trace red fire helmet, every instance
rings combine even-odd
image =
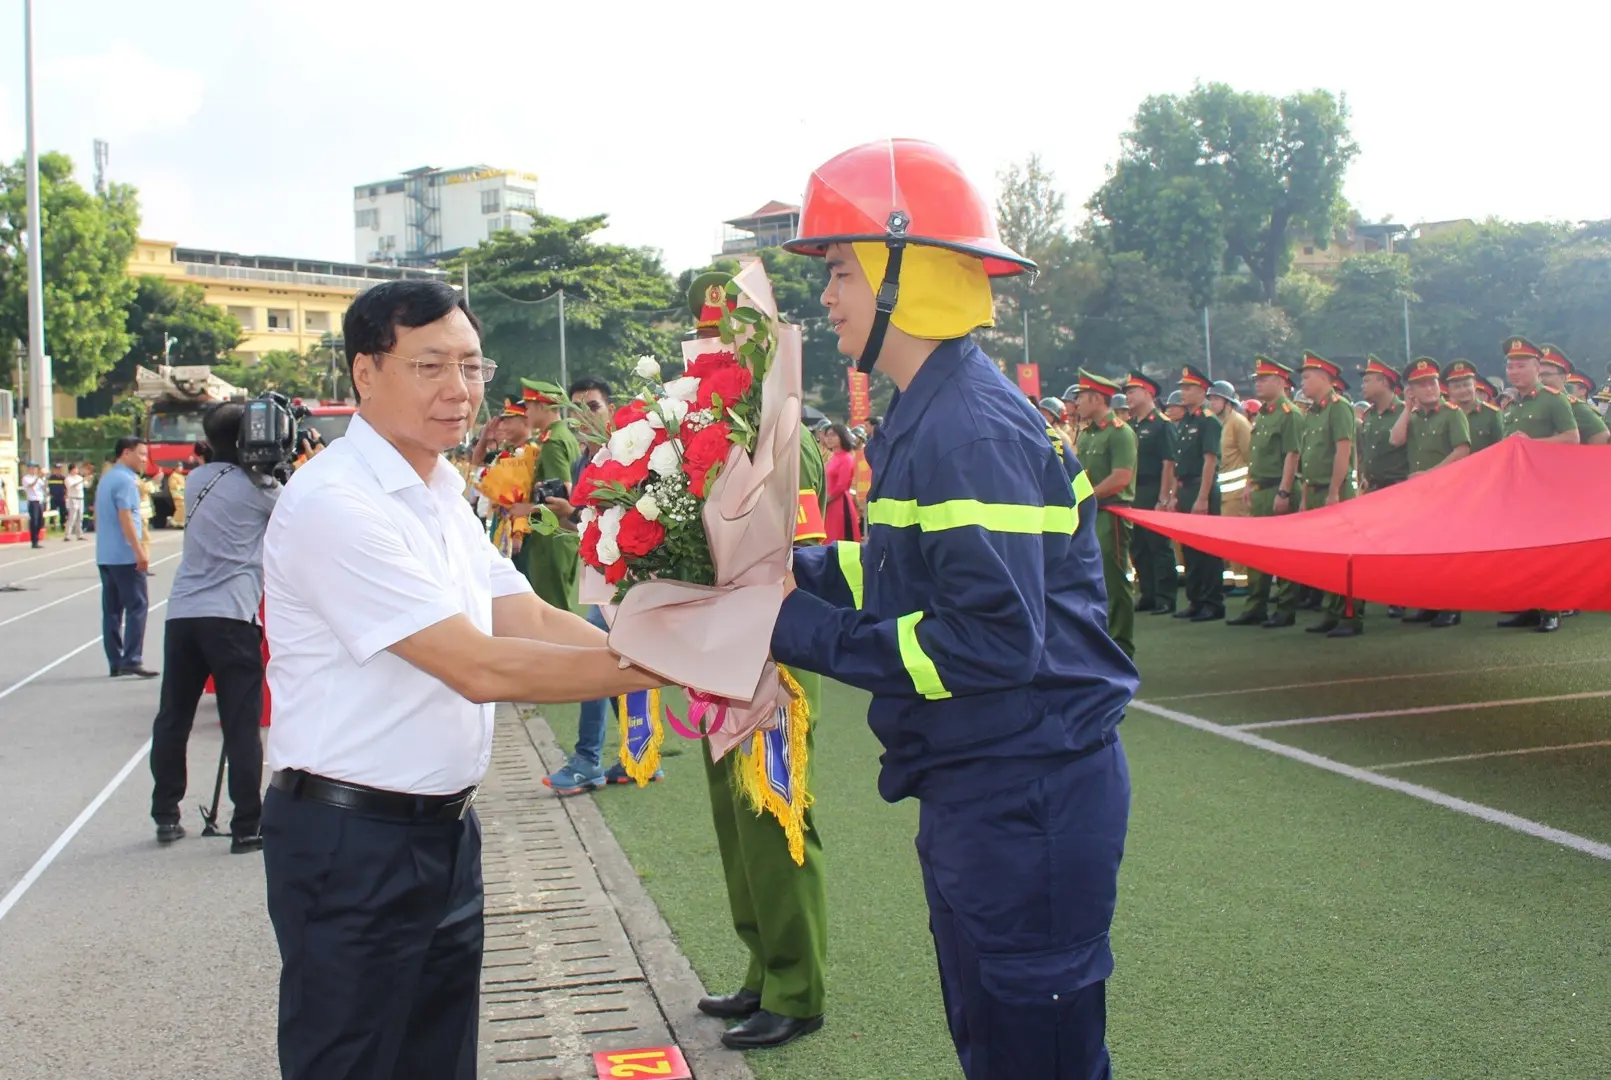
[[[841,153],[813,171],[805,194],[796,238],[783,243],[785,250],[820,257],[831,243],[896,241],[944,248],[977,256],[990,276],[1007,276],[1036,271],[1036,263],[1002,244],[990,206],[953,158],[931,143],[908,139],[887,139],[865,144]]]

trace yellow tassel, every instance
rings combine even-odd
[[[791,802],[785,802],[767,780],[765,742],[766,732],[756,732],[744,758],[734,770],[735,781],[755,813],[770,812],[784,829],[791,857],[797,866],[804,863],[804,813],[814,802],[805,785],[808,763],[807,738],[811,719],[809,706],[804,691],[790,673],[780,665],[778,669],[781,682],[790,695],[788,734]]]
[[[650,741],[639,760],[633,761],[628,753],[628,734],[629,724],[628,697],[623,695],[618,698],[618,719],[620,734],[619,759],[626,773],[640,788],[646,786],[661,764],[661,749],[664,739],[664,728],[660,714],[660,691],[656,689],[649,692],[648,705],[648,718],[651,729]]]

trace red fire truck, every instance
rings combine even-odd
[[[158,487],[153,496],[153,526],[166,527],[174,512],[174,501],[167,482],[175,470],[186,471],[193,465],[194,444],[204,438],[203,415],[212,404],[243,396],[242,391],[214,375],[207,365],[164,367],[153,370],[138,366],[136,373],[136,395],[147,402],[148,411],[145,433],[149,456],[147,474]]]

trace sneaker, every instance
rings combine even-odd
[[[612,784],[635,784],[636,782],[632,777],[628,775],[623,764],[617,762],[604,772],[605,782]],[[658,782],[663,780],[663,770],[657,768],[650,778],[650,782]]]
[[[542,783],[555,791],[556,795],[569,796],[595,790],[605,785],[608,781],[604,772],[596,766],[591,766],[584,762],[579,763],[573,759],[560,769],[542,779]]]

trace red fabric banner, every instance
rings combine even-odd
[[[870,398],[870,381],[868,375],[851,368],[848,374],[849,426],[864,425],[871,415]]]
[[[1037,400],[1041,399],[1041,382],[1038,364],[1030,363],[1021,363],[1017,365],[1017,382],[1020,389],[1030,397]]]
[[[1116,511],[1129,519],[1199,550],[1301,583],[1364,600],[1436,610],[1511,611],[1530,609],[1611,611],[1611,446],[1563,445],[1513,438],[1458,462],[1342,504],[1276,518],[1233,518],[1122,510]]]

